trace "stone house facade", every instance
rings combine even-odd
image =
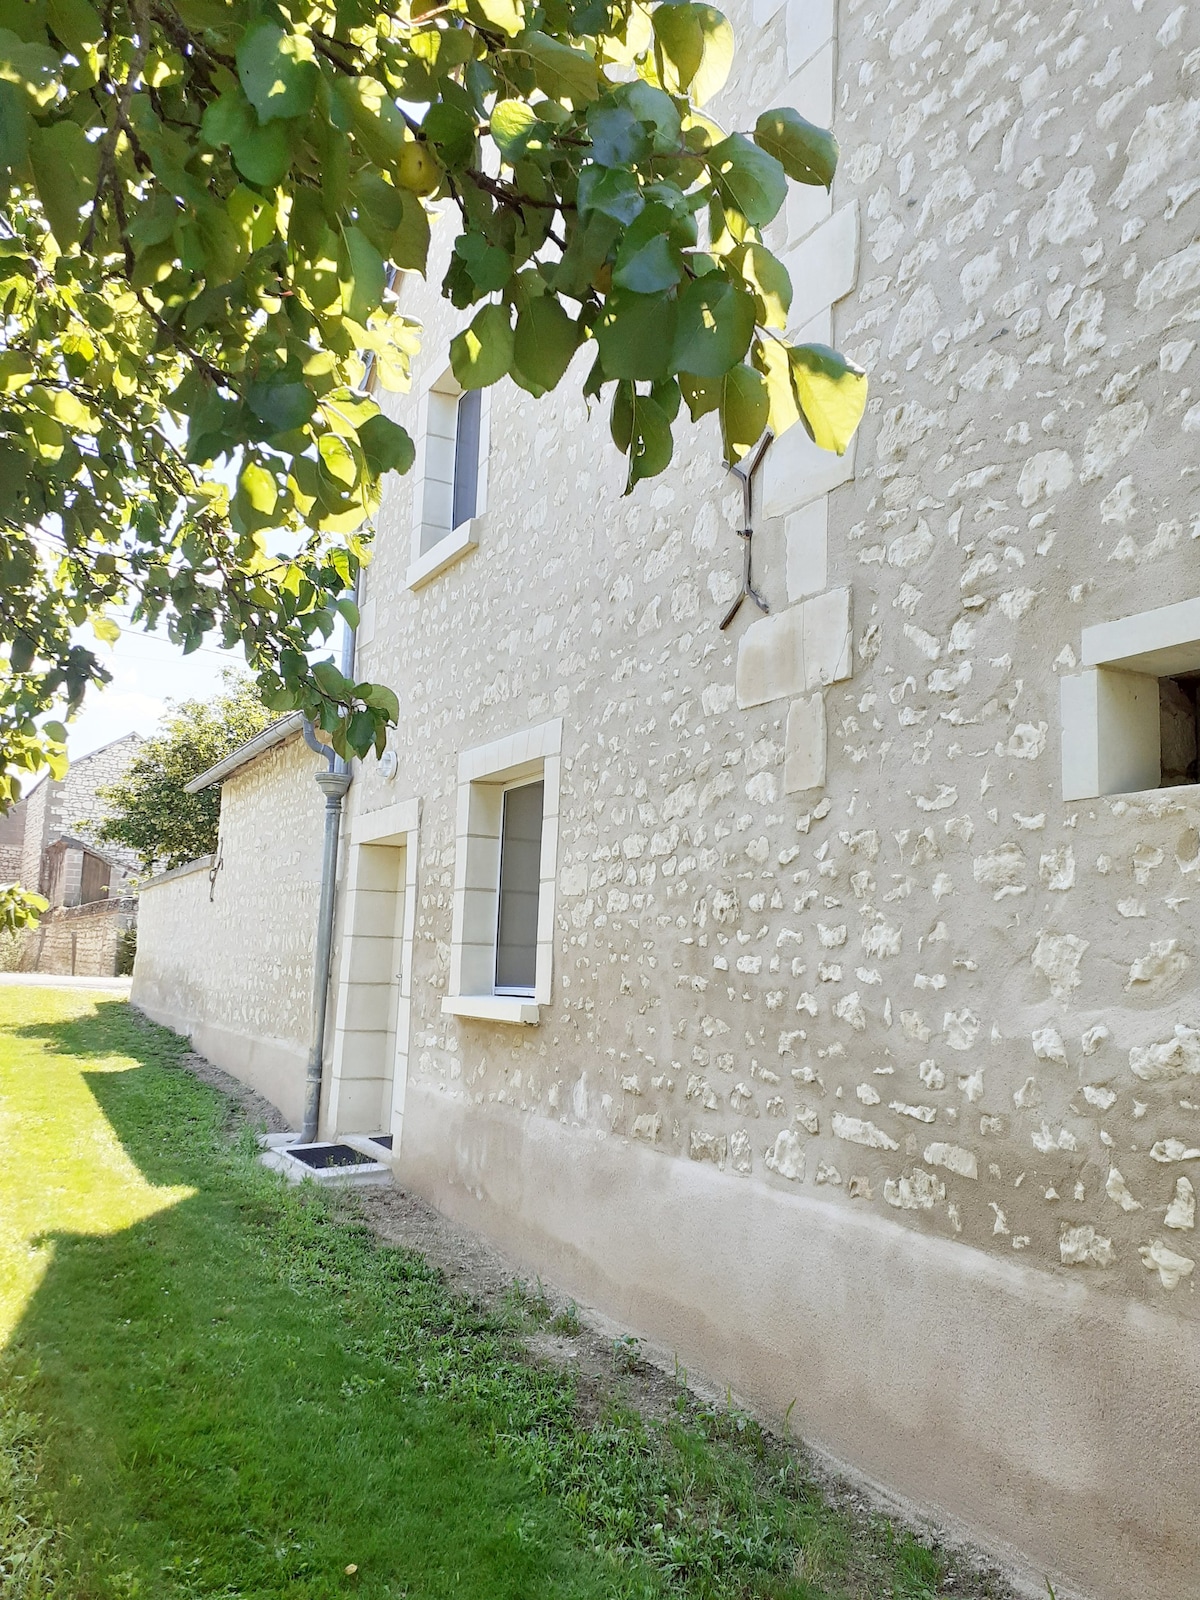
[[[832,194],[798,190],[772,240],[794,273],[796,332],[834,343],[871,369],[872,400],[852,453],[825,457],[795,431],[767,448],[752,490],[751,596],[727,619],[743,587],[742,490],[705,427],[681,435],[672,469],[622,500],[623,465],[570,380],[543,403],[501,384],[470,417],[447,369],[456,316],[436,294],[445,252],[403,296],[427,330],[412,394],[384,402],[418,441],[417,469],[389,489],[363,597],[357,672],[395,687],[403,709],[387,762],[356,767],[347,805],[323,1133],[392,1131],[402,1180],[575,1294],[780,1415],[870,1479],[1053,1578],[1060,1593],[1176,1600],[1200,1570],[1191,1442],[1200,1414],[1194,1190],[1200,1181],[1200,1050],[1194,909],[1200,857],[1195,688],[1200,662],[1195,360],[1200,304],[1200,12],[1165,0],[1115,0],[1107,5],[755,0],[733,10],[744,55],[713,113],[736,128],[740,107],[790,103],[837,131],[844,157]],[[241,1012],[223,1063],[255,1079],[254,1042],[307,997],[320,800],[302,769],[274,788],[284,836],[308,860],[305,898],[257,873],[240,961],[272,963],[286,935],[295,989]],[[166,953],[165,933],[150,959],[194,983],[191,1013],[145,994],[165,1022],[218,1012],[206,933]],[[191,911],[179,879],[144,896],[178,932]],[[455,440],[472,439],[474,481],[463,483]],[[538,789],[534,825],[506,797]]]
[[[141,743],[140,735],[132,732],[72,762],[63,779],[44,777],[0,820],[0,879],[17,880],[45,896],[51,905],[36,928],[18,936],[11,953],[21,970],[71,975],[104,976],[127,970],[127,950],[136,925],[136,895],[132,881],[138,864],[135,853],[122,847],[96,843],[92,831],[108,809],[97,793],[122,778]]]

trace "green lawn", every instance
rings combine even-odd
[[[925,1600],[941,1592],[942,1558],[882,1522],[832,1510],[798,1465],[737,1414],[698,1410],[681,1395],[678,1420],[663,1428],[615,1407],[596,1423],[579,1417],[570,1375],[537,1367],[523,1357],[520,1301],[505,1316],[488,1315],[455,1298],[418,1255],[378,1245],[345,1204],[307,1185],[290,1189],[258,1165],[251,1130],[239,1130],[229,1102],[178,1065],[183,1043],[110,998],[82,992],[0,988],[0,1492],[0,1600],[219,1600],[345,1596],[525,1600],[547,1597],[772,1596],[787,1600]]]

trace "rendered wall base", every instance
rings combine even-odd
[[[306,1065],[306,1053],[285,1042],[249,1036],[219,1025],[197,1021],[155,1004],[152,996],[140,991],[136,977],[131,997],[134,1006],[152,1020],[188,1038],[197,1052],[259,1094],[279,1109],[292,1128],[298,1129],[302,1123]]]
[[[409,1083],[399,1164],[401,1180],[586,1303],[676,1351],[681,1362],[779,1416],[792,1401],[796,1431],[928,1513],[942,1516],[1010,1560],[1019,1550],[1032,1572],[1097,1600],[1181,1600],[1200,1593],[1195,1443],[1200,1422],[1200,1346],[1188,1324],[1097,1293],[1084,1283],[995,1260],[962,1245],[931,1238],[844,1204],[828,1203],[495,1106],[473,1107],[419,1082]]]

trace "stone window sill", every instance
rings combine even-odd
[[[477,546],[481,517],[476,517],[460,525],[410,564],[406,573],[406,586],[414,592],[431,581]]]
[[[540,1022],[540,1005],[532,998],[496,995],[453,996],[442,999],[442,1014],[488,1021],[534,1026]]]

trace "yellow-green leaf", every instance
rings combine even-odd
[[[864,370],[826,345],[808,344],[792,348],[790,352],[793,380],[799,405],[814,442],[821,448],[841,454],[846,451],[863,415],[868,393],[868,379]]]

